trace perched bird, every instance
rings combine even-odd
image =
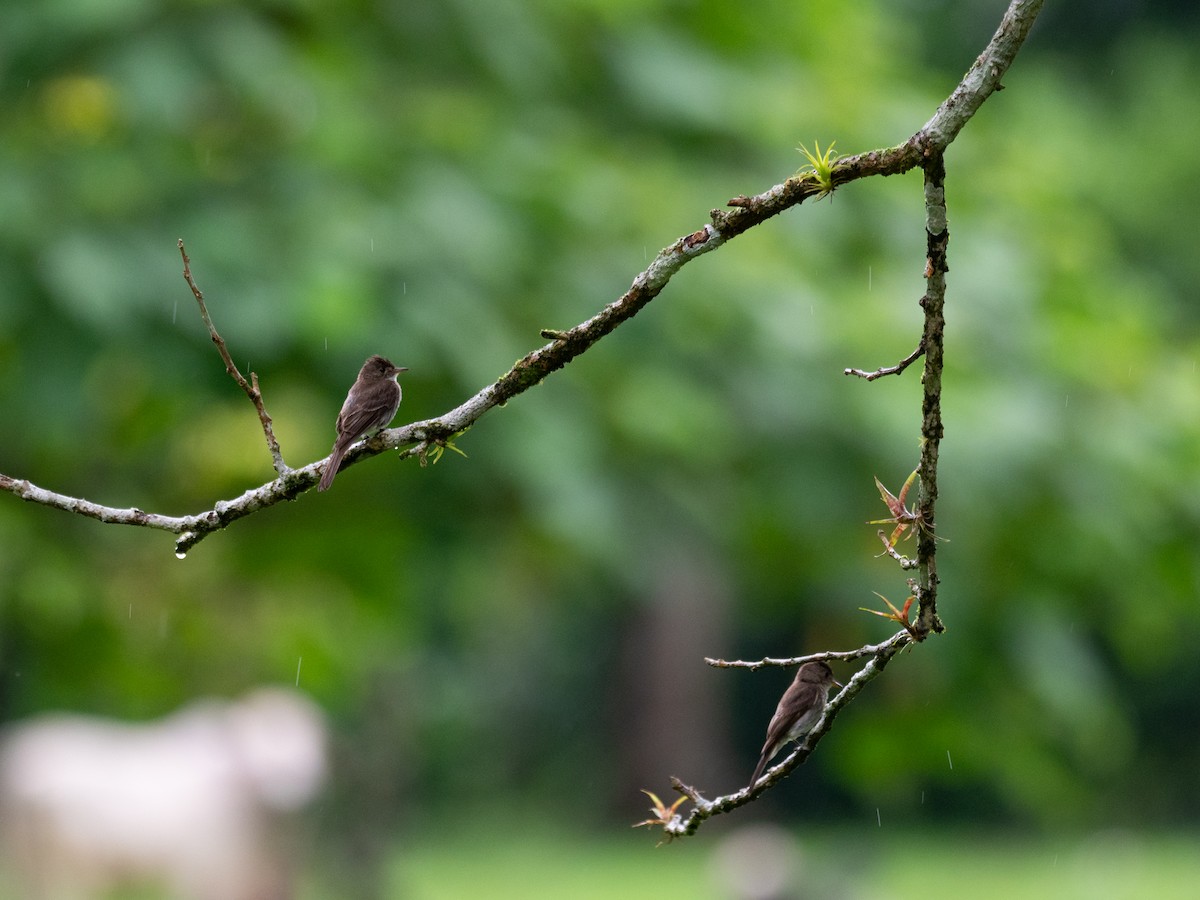
[[[371,436],[387,426],[395,416],[401,401],[402,392],[397,380],[399,374],[408,370],[404,367],[398,367],[382,356],[374,355],[367,359],[349,392],[336,420],[337,437],[317,488],[323,492],[331,486],[344,456],[354,442],[365,436]]]
[[[768,764],[788,742],[802,739],[814,726],[822,716],[830,687],[835,684],[842,687],[834,678],[830,667],[823,661],[806,662],[800,667],[792,683],[784,693],[769,724],[761,755],[749,785],[752,789]]]

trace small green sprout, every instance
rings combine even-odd
[[[444,450],[449,449],[467,459],[467,454],[456,446],[450,439],[435,439],[430,441],[423,442],[416,450],[419,460],[420,467],[425,468],[431,462],[436,465],[442,457]]]
[[[796,148],[801,151],[808,161],[810,167],[806,170],[802,169],[798,174],[803,177],[810,175],[821,189],[816,198],[818,200],[833,193],[835,187],[832,181],[833,166],[841,155],[833,152],[836,141],[830,143],[824,152],[820,150],[819,143],[814,139],[814,152],[809,152],[803,143]]]

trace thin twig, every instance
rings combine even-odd
[[[884,553],[879,556],[886,554],[899,563],[901,568],[906,570],[918,568],[920,564],[918,560],[915,560],[905,556],[895,549],[895,545],[891,542],[884,531],[880,529],[877,534],[884,546]]]
[[[249,384],[233,362],[223,339],[216,329],[209,313],[202,293],[193,278],[190,268],[190,261],[182,238],[177,241],[183,262],[183,275],[199,306],[201,316],[209,332],[211,340],[215,344],[229,374],[248,396],[257,411],[273,463],[273,467],[278,475],[282,476],[291,471],[282,458],[281,450],[273,430],[272,420],[265,408],[256,373],[251,372]]]
[[[903,643],[906,633],[899,632],[888,639],[878,644],[864,646],[855,650],[843,651],[824,651],[799,657],[773,658],[769,657],[754,661],[734,660],[729,661],[717,658],[706,657],[704,661],[709,665],[716,668],[745,668],[753,671],[766,667],[794,667],[810,661],[852,661],[884,652],[897,642]]]
[[[894,366],[881,368],[871,372],[855,368],[845,368],[844,374],[857,376],[869,382],[888,375],[899,375],[904,371],[924,353],[924,345],[923,341],[918,343],[916,349]]]

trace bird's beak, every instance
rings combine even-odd
[[[395,367],[397,373],[407,372],[409,369],[406,367]]]
[[[840,688],[844,689],[845,685],[835,679],[834,678],[832,683]]]

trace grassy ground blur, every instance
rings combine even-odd
[[[428,835],[397,850],[389,877],[389,897],[417,900],[460,900],[465,897],[544,898],[651,900],[669,896],[702,900],[743,896],[816,897],[855,900],[1038,898],[1051,899],[1194,898],[1200,879],[1197,834],[1112,832],[1050,838],[1029,838],[1010,833],[901,832],[871,823],[861,829],[814,836],[757,826],[741,829],[713,828],[708,836],[656,848],[650,834],[576,836],[543,830],[523,834],[500,828]],[[764,878],[761,852],[788,853],[793,853],[784,891],[773,894],[736,893],[729,884],[729,873],[743,866]],[[312,893],[305,900],[323,900],[327,895]]]
[[[478,897],[490,900],[658,900],[666,896],[703,900],[754,898],[845,900],[1011,900],[1143,900],[1193,900],[1200,880],[1199,835],[1193,832],[1100,831],[1087,835],[1029,837],[1006,831],[899,830],[874,823],[822,833],[759,825],[729,827],[728,823],[708,823],[704,836],[657,847],[649,832],[572,833],[569,819],[556,831],[550,823],[516,830],[501,823],[442,827],[402,841],[393,848],[383,879],[385,900],[461,900]],[[326,874],[307,878],[297,900],[358,900],[350,880]],[[105,895],[106,900],[162,900],[163,895],[146,887]],[[0,896],[17,898],[12,884],[0,880]]]

